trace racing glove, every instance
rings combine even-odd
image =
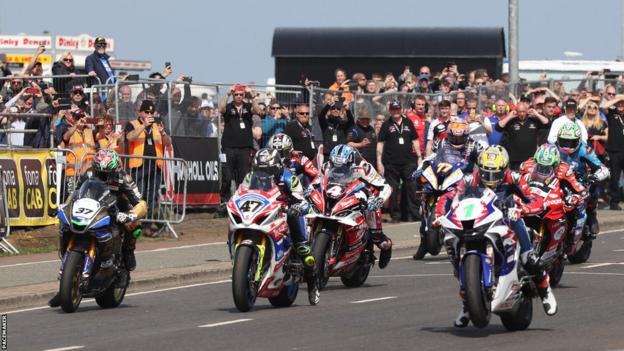
[[[441,226],[441,221],[442,223],[443,216],[439,216],[435,218],[431,224],[431,225],[433,228],[437,228]]]
[[[121,224],[124,224],[136,221],[137,218],[135,214],[123,212],[118,212],[116,216],[116,221]]]
[[[301,201],[301,202],[293,204],[288,208],[287,213],[290,216],[295,217],[299,217],[303,214],[304,214],[305,210],[308,206],[308,205],[307,201]]]
[[[569,206],[573,207],[577,206],[583,202],[583,198],[581,195],[575,194],[570,194],[565,197],[564,202]]]
[[[383,207],[384,201],[382,198],[378,197],[376,197],[369,201],[367,205],[367,211],[375,211]]]
[[[521,208],[515,207],[511,207],[513,208],[508,208],[507,213],[507,217],[510,221],[514,222],[519,220],[520,219],[522,215],[522,211]]]

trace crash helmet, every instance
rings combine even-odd
[[[351,146],[344,144],[339,144],[332,149],[329,159],[330,163],[333,167],[351,167],[355,165],[359,160],[359,153],[356,149]]]
[[[561,161],[559,149],[554,144],[542,144],[536,151],[534,157],[535,167],[531,175],[531,180],[547,184],[551,181],[555,173],[555,169]]]
[[[495,188],[502,183],[509,165],[509,156],[505,148],[499,145],[491,145],[482,151],[478,158],[477,163],[479,170],[479,179],[482,184],[490,188]]]
[[[252,169],[254,173],[259,174],[264,173],[273,176],[277,180],[279,177],[283,168],[283,163],[280,155],[278,151],[273,149],[263,148],[258,150],[254,156],[252,164]]]
[[[446,140],[454,147],[459,149],[464,147],[468,139],[469,134],[470,130],[469,126],[466,121],[462,120],[454,120],[449,123],[447,130]]]
[[[93,168],[94,175],[104,181],[107,181],[114,172],[119,168],[120,164],[120,160],[118,154],[113,150],[105,149],[101,149],[94,155],[92,170]]]
[[[557,136],[557,145],[560,151],[564,153],[569,154],[574,153],[579,147],[581,143],[581,131],[578,125],[574,122],[570,122],[563,125],[559,130]]]
[[[288,135],[281,133],[277,133],[270,138],[268,144],[268,148],[278,151],[282,159],[282,162],[286,162],[290,157],[293,150],[293,144],[292,140]]]

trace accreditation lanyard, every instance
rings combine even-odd
[[[393,123],[399,135],[398,141],[400,145],[402,145],[406,142],[405,141],[402,135],[403,129],[402,131],[403,123],[402,119],[401,118],[402,123],[401,124],[397,124],[397,123],[393,121]]]
[[[239,106],[241,107],[234,106],[240,122],[239,125],[240,129],[244,129],[246,128],[245,123],[244,119],[243,121],[242,110],[244,105]]]
[[[310,139],[310,144],[312,149],[315,149],[315,144],[311,137],[311,134],[309,130],[300,123],[302,122],[297,121],[297,122],[302,130],[305,137]]]

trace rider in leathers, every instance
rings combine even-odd
[[[477,162],[478,168],[472,173],[459,182],[456,188],[441,196],[436,206],[436,219],[433,225],[439,227],[441,219],[449,209],[453,199],[458,194],[462,194],[470,187],[488,187],[496,193],[498,199],[505,199],[514,194],[517,207],[509,208],[506,214],[510,226],[520,241],[520,254],[521,260],[528,273],[535,275],[534,279],[546,314],[551,316],[557,313],[557,303],[550,287],[548,274],[545,270],[543,263],[533,250],[530,238],[522,217],[524,215],[537,214],[543,211],[542,199],[538,197],[533,197],[525,178],[508,169],[509,159],[507,152],[503,147],[496,145],[487,148],[482,152]],[[463,304],[460,313],[454,323],[455,327],[466,327],[469,322],[468,314]],[[458,258],[451,245],[447,245],[449,255],[456,270],[458,265]]]
[[[293,143],[291,138],[287,134],[279,133],[274,135],[269,139],[268,148],[276,150],[279,152],[285,166],[294,174],[300,178],[303,188],[305,189],[318,177],[318,170],[310,159],[301,152],[293,149]]]
[[[379,261],[379,268],[384,269],[391,259],[392,251],[392,241],[383,233],[382,226],[381,210],[384,204],[391,195],[392,189],[383,177],[375,170],[373,166],[364,159],[356,149],[348,145],[342,144],[338,144],[330,153],[330,160],[323,165],[320,172],[325,175],[333,168],[341,168],[350,169],[355,179],[359,179],[365,183],[367,187],[367,192],[362,194],[368,202],[365,215],[370,232],[370,236],[373,242],[381,251]],[[318,182],[312,185],[317,186]]]
[[[124,237],[122,249],[123,259],[126,269],[132,272],[136,267],[136,261],[134,253],[137,238],[141,235],[141,227],[136,225],[137,221],[145,217],[147,213],[147,205],[132,177],[123,170],[117,153],[112,150],[103,149],[98,151],[94,157],[93,166],[78,180],[76,189],[80,189],[83,182],[92,177],[96,177],[105,182],[111,192],[117,199],[116,207],[120,210],[116,215],[116,222],[123,226],[123,233]],[[109,245],[113,238],[109,237],[98,243],[101,261],[100,268],[106,268],[113,265],[113,245]],[[60,294],[57,293],[48,303],[50,307],[60,307]],[[130,277],[116,281],[117,286],[126,285]],[[63,237],[63,231],[67,229],[61,226],[61,240]],[[60,247],[62,251],[67,243],[61,243]],[[66,202],[71,202],[71,196]]]

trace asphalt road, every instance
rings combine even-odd
[[[303,290],[293,307],[279,309],[271,307],[267,300],[259,299],[255,309],[248,313],[238,313],[233,304],[229,281],[213,282],[158,291],[137,293],[127,297],[122,307],[111,310],[101,310],[94,303],[85,301],[77,313],[69,314],[47,308],[9,313],[7,320],[9,350],[259,350],[447,350],[451,349],[558,350],[624,350],[624,231],[600,236],[595,243],[592,257],[587,264],[566,267],[560,288],[555,290],[560,306],[557,316],[547,318],[538,302],[534,299],[534,319],[528,331],[510,333],[505,330],[497,317],[493,317],[491,325],[483,329],[471,327],[459,330],[451,326],[459,307],[458,286],[444,257],[428,258],[423,262],[411,261],[411,251],[402,250],[395,253],[395,260],[383,271],[375,268],[366,285],[356,289],[343,288],[339,280],[332,280],[327,290],[322,292],[320,306],[309,306]]]

